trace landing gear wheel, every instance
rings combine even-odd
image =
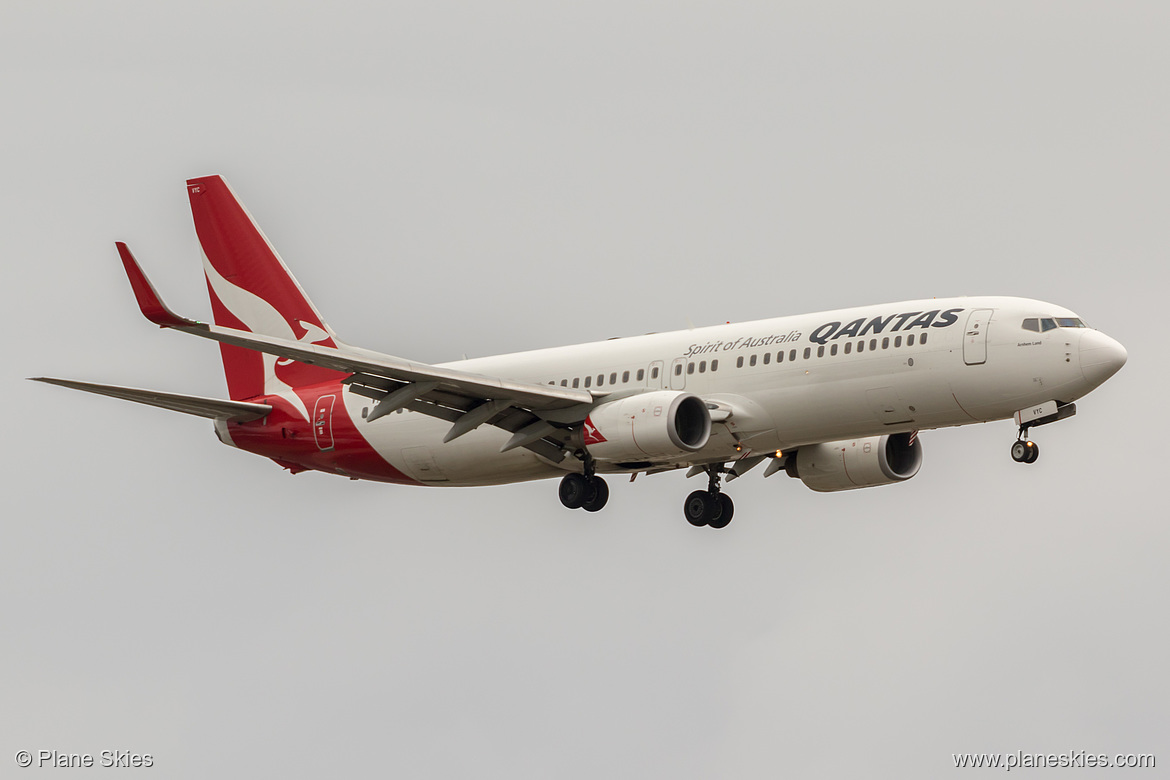
[[[563,476],[558,490],[560,501],[566,508],[575,509],[582,507],[589,493],[587,481],[583,475],[574,473]]]
[[[708,491],[699,490],[691,493],[687,498],[684,504],[684,514],[688,522],[695,527],[707,526],[715,510],[716,500]]]
[[[715,517],[709,521],[708,525],[713,528],[720,529],[724,528],[730,523],[734,513],[734,505],[730,497],[725,494],[721,493],[715,497],[715,502],[717,506],[717,513]]]
[[[587,480],[586,495],[581,505],[584,510],[588,512],[596,512],[602,509],[607,503],[609,496],[609,489],[607,483],[600,477],[595,476]]]
[[[1039,453],[1038,445],[1029,440],[1019,440],[1011,446],[1011,455],[1014,461],[1022,463],[1033,463],[1037,460]]]

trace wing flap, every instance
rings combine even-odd
[[[44,377],[37,377],[32,380],[143,404],[160,408],[212,419],[222,419],[237,422],[245,422],[259,419],[267,415],[272,409],[269,405],[226,400],[126,387]]]

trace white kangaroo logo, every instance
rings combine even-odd
[[[227,309],[248,328],[251,332],[304,343],[314,343],[329,339],[329,334],[317,325],[299,321],[306,330],[306,334],[298,340],[289,324],[276,308],[266,300],[226,280],[204,255],[203,262],[206,275],[215,294]],[[277,376],[275,368],[278,363],[284,365],[292,361],[263,353],[264,380],[263,385],[265,394],[278,396],[287,400],[306,421],[310,421],[310,415],[304,403],[291,387]]]

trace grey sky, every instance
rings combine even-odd
[[[383,774],[399,777],[940,777],[952,771],[952,752],[1152,752],[1170,766],[1167,473],[1165,301],[1168,277],[1170,9],[1165,3],[625,3],[357,4],[7,2],[0,6],[0,227],[4,250],[6,446],[0,455],[8,509],[0,526],[0,766],[7,777],[16,750],[151,752],[158,777]],[[219,445],[205,421],[22,381],[40,374],[224,396],[216,347],[151,327],[137,312],[112,245],[126,239],[175,310],[206,319],[209,310],[183,180],[214,172],[227,177],[335,329],[350,343],[430,362],[623,335],[934,295],[1010,294],[1065,304],[1127,346],[1130,363],[1065,422],[1035,431],[1044,455],[1029,468],[1010,462],[1011,423],[923,433],[926,465],[909,484],[822,496],[783,476],[735,481],[736,521],[722,533],[687,526],[680,505],[693,484],[676,474],[612,483],[610,506],[596,517],[561,509],[552,482],[484,489],[412,489],[300,474]]]

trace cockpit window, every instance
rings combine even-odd
[[[1079,318],[1057,317],[1053,318],[1027,318],[1022,321],[1021,325],[1022,329],[1035,332],[1046,332],[1060,327],[1065,328],[1087,328],[1088,326]]]

